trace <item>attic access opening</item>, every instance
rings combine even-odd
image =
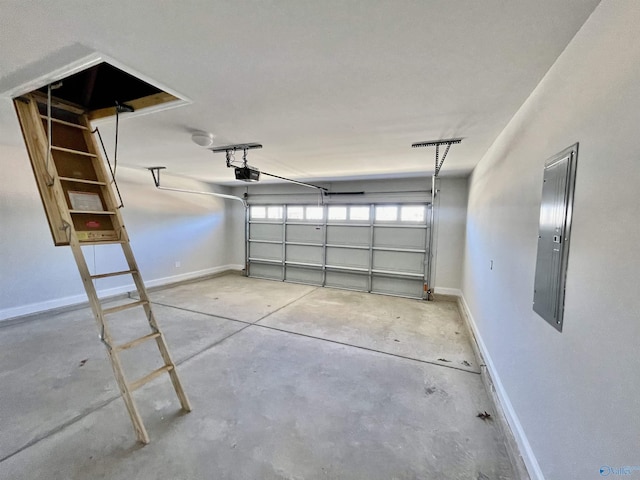
[[[77,240],[83,243],[118,241],[122,236],[123,226],[117,218],[117,209],[122,208],[122,200],[116,201],[115,193],[119,193],[115,179],[116,157],[114,152],[114,164],[107,169],[95,137],[92,121],[115,116],[116,124],[116,153],[117,149],[118,114],[124,112],[129,116],[167,108],[184,103],[183,99],[104,61],[96,60],[88,65],[85,60],[81,68],[72,65],[64,72],[60,71],[32,81],[29,86],[14,94],[13,101],[55,245],[67,245],[71,243],[70,231],[75,228]]]
[[[52,93],[52,99],[76,106],[81,110],[86,113],[90,121],[96,120],[116,115],[116,105],[126,105],[132,108],[134,112],[184,100],[123,70],[103,61],[86,69],[54,82],[56,86]],[[48,84],[30,93],[46,97],[48,92]]]

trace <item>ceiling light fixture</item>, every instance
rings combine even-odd
[[[214,134],[202,131],[197,131],[192,134],[191,138],[193,142],[200,146],[205,148],[209,147],[213,144]]]

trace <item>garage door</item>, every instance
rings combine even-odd
[[[252,205],[249,209],[247,231],[248,273],[250,277],[263,278],[416,298],[423,298],[428,229],[426,204],[354,204],[350,205]]]

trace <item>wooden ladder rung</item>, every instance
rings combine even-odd
[[[52,122],[84,130],[89,130],[86,126],[66,121],[52,117],[51,118]],[[49,117],[46,116],[41,114],[40,117],[45,120],[48,120]]]
[[[137,273],[137,270],[127,270],[123,271],[113,272],[108,273],[92,275],[91,276],[92,279],[108,278],[109,277],[124,275],[130,274]]]
[[[115,239],[111,240],[101,240],[97,241],[91,240],[79,240],[79,244],[83,246],[88,245],[103,245],[118,244],[122,244],[126,243],[126,241],[121,239]]]
[[[120,351],[132,348],[136,346],[149,340],[154,339],[160,337],[160,333],[152,333],[136,339],[121,345],[115,346],[113,350]]]
[[[105,186],[108,184],[105,182],[82,179],[70,177],[65,177],[59,176],[58,178],[62,181],[73,182],[87,184],[91,184],[96,185]]]
[[[164,373],[173,370],[174,367],[171,365],[166,365],[155,370],[149,374],[129,384],[129,390],[134,391]]]
[[[85,108],[79,105],[66,101],[61,100],[55,97],[51,97],[51,106],[57,108],[65,110],[75,114],[80,115],[86,113]],[[48,95],[38,91],[34,91],[29,94],[38,102],[46,105],[48,101]]]
[[[60,151],[79,155],[91,157],[96,157],[96,154],[91,153],[83,151],[66,148],[64,147],[52,146],[51,149],[55,151]]]
[[[85,210],[69,210],[69,213],[74,214],[86,214],[105,215],[115,215],[115,211],[105,211]]]
[[[103,314],[106,315],[113,314],[125,310],[129,309],[148,304],[148,301],[142,300],[137,301],[105,309],[103,309]]]

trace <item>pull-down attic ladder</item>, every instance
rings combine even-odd
[[[91,131],[88,113],[84,107],[58,99],[52,100],[40,92],[36,91],[14,99],[14,103],[50,228],[56,246],[67,245],[71,247],[99,331],[99,335],[106,348],[118,386],[134,427],[138,440],[146,444],[149,438],[132,395],[134,391],[164,373],[168,373],[183,410],[190,411],[191,407],[182,386],[162,332],[156,321],[146,289],[133,253],[114,192],[111,173],[106,167]],[[127,380],[119,353],[154,340],[164,364],[136,381]],[[107,323],[108,316],[125,310],[143,308],[150,329],[149,334],[116,346]],[[120,244],[128,269],[91,275],[81,246],[90,245],[100,246],[107,244]],[[114,307],[105,308],[96,290],[94,280],[115,276],[131,276],[137,291],[138,300]]]

